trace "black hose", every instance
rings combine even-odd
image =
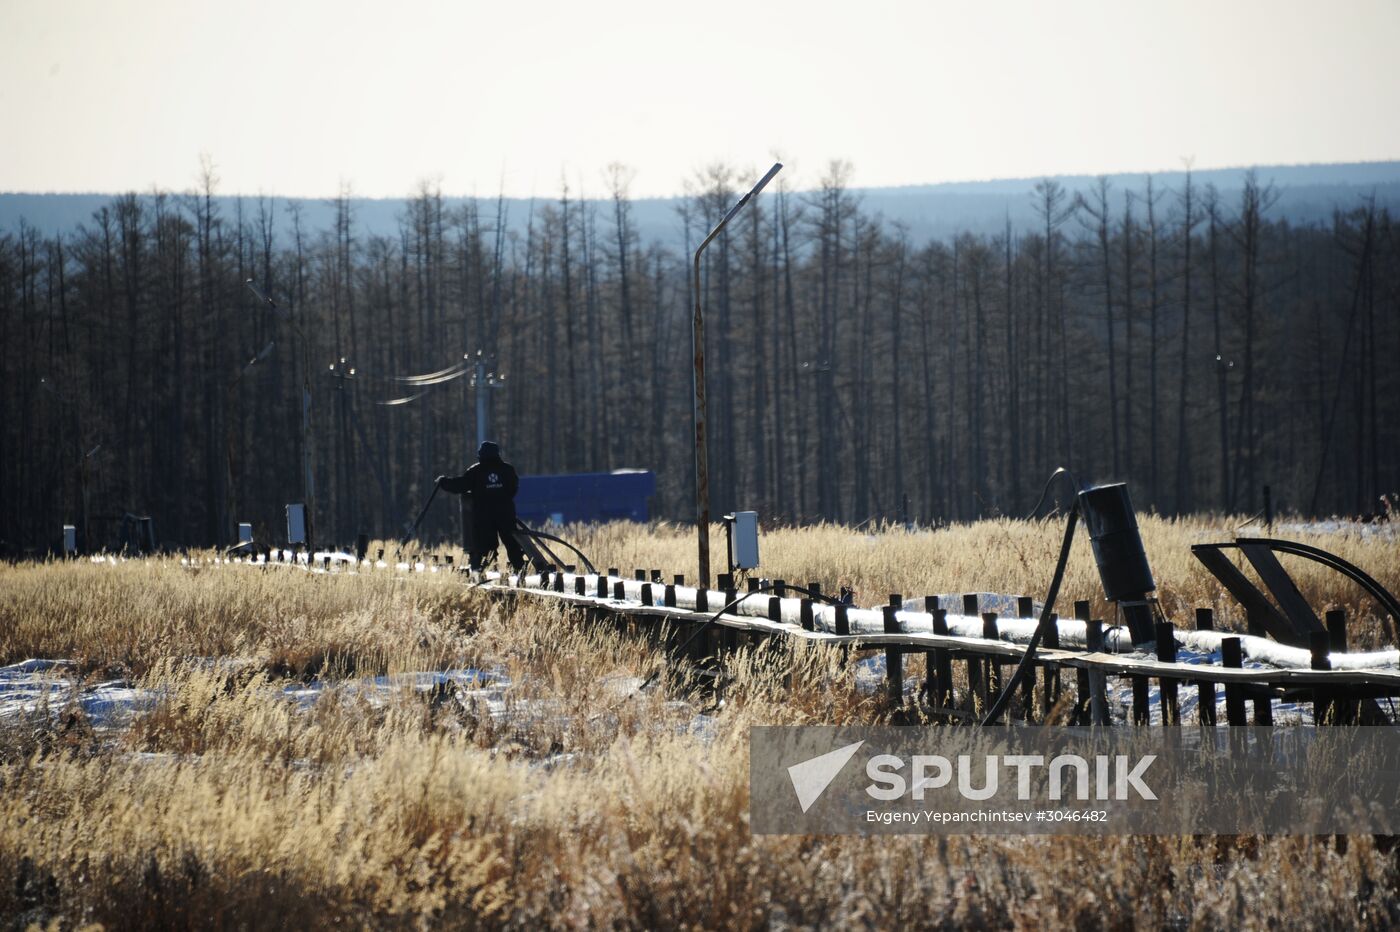
[[[517,529],[529,537],[536,540],[548,540],[562,545],[578,556],[582,564],[589,573],[596,575],[598,571],[585,555],[576,547],[562,538],[533,529],[517,518],[516,523]],[[558,561],[555,556],[556,564]]]
[[[1062,582],[1079,513],[1077,507],[1069,512],[1062,543],[1056,567],[1038,624],[1021,660],[982,722],[983,726],[995,724],[1014,691],[1032,665],[1035,652],[1044,634],[1049,628],[1055,603]]]
[[[737,606],[751,596],[770,591],[774,588],[772,582],[760,584],[757,588],[744,593],[734,600],[725,605],[707,619],[674,653],[682,654],[690,644],[731,609]],[[835,598],[808,588],[787,583],[784,588],[807,595],[814,600],[826,602],[833,605],[845,604]],[[659,674],[658,670],[652,674],[638,687],[638,691],[647,688]]]
[[[1057,478],[1063,476],[1070,481],[1076,494],[1082,487],[1075,476],[1065,467],[1059,467],[1048,478],[1035,505],[1026,516],[1026,520],[1033,520],[1036,516],[1045,500],[1050,488]]]

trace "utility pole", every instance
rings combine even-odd
[[[693,379],[694,397],[693,418],[694,422],[698,551],[698,584],[701,588],[708,586],[710,575],[709,540],[710,509],[707,443],[707,410],[705,389],[704,330],[701,290],[701,259],[703,251],[714,240],[727,224],[783,167],[781,163],[774,163],[765,175],[740,199],[708,234],[694,253],[694,302],[693,339],[694,369]]]
[[[471,390],[474,394],[476,446],[474,449],[479,449],[481,444],[489,439],[489,412],[490,402],[489,395],[491,391],[505,388],[505,376],[496,372],[491,368],[494,364],[494,357],[478,350],[470,385]],[[472,354],[465,354],[464,359],[470,359]],[[469,455],[473,450],[468,450]]]

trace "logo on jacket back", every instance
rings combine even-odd
[[[493,488],[501,488],[501,483],[498,474],[494,472],[488,474],[488,487]]]

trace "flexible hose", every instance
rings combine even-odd
[[[585,555],[575,546],[562,538],[531,528],[522,521],[517,518],[517,529],[529,537],[536,540],[548,540],[562,545],[577,555],[588,572],[597,575],[597,570]],[[556,565],[559,561],[555,557]]]
[[[1075,476],[1065,467],[1058,467],[1048,478],[1036,503],[1026,516],[1025,520],[1033,520],[1044,503],[1051,487],[1057,478],[1064,477],[1070,481],[1076,494],[1082,487]]]
[[[681,654],[697,638],[729,611],[751,596],[770,591],[774,588],[772,582],[763,582],[757,588],[744,593],[722,607],[705,621],[674,653]],[[834,605],[843,604],[837,599],[817,591],[788,583],[784,588],[804,594],[816,601],[822,601]],[[659,670],[651,674],[638,688],[638,691],[649,687],[659,674]]]
[[[1055,570],[1039,621],[1025,652],[1012,675],[982,721],[983,726],[995,724],[1014,691],[1032,666],[1035,652],[1044,634],[1049,628],[1054,607],[1064,575],[1074,533],[1079,517],[1077,506],[1069,512],[1062,543]]]

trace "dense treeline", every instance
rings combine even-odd
[[[1270,215],[1276,192],[1252,177],[1229,199],[1199,184],[1119,193],[1106,181],[1079,192],[1045,181],[1034,190],[1037,229],[922,243],[865,211],[847,186],[849,167],[835,163],[810,193],[777,185],[743,212],[706,254],[702,286],[708,336],[714,510],[753,507],[771,521],[907,519],[930,522],[1025,511],[1054,466],[1069,465],[1081,479],[1128,478],[1139,508],[1257,511],[1265,484],[1281,506],[1309,513],[1376,511],[1378,495],[1399,487],[1400,234],[1390,214],[1361,200],[1340,204],[1330,225],[1296,225]],[[322,541],[397,532],[441,473],[460,470],[475,447],[473,378],[428,385],[394,378],[450,369],[480,351],[493,373],[491,431],[525,474],[640,466],[658,472],[657,515],[693,516],[689,257],[639,239],[631,220],[627,169],[612,168],[605,199],[534,202],[522,227],[499,200],[448,207],[433,186],[420,185],[393,238],[357,232],[353,198],[342,192],[332,229],[305,229],[296,203],[255,197],[220,210],[209,165],[196,192],[117,197],[78,229],[49,238],[26,226],[0,233],[0,362],[4,368],[0,534],[13,546],[48,546],[62,523],[77,523],[93,547],[112,541],[122,513],[151,514],[167,542],[228,542],[241,519],[279,540],[282,504],[303,499],[303,454],[313,463],[315,523]],[[746,174],[718,165],[694,177],[676,221],[695,244],[746,187]],[[302,387],[310,398],[310,446],[303,450]],[[279,304],[271,309],[243,285],[250,278]],[[453,516],[443,508],[433,528],[446,533]]]

